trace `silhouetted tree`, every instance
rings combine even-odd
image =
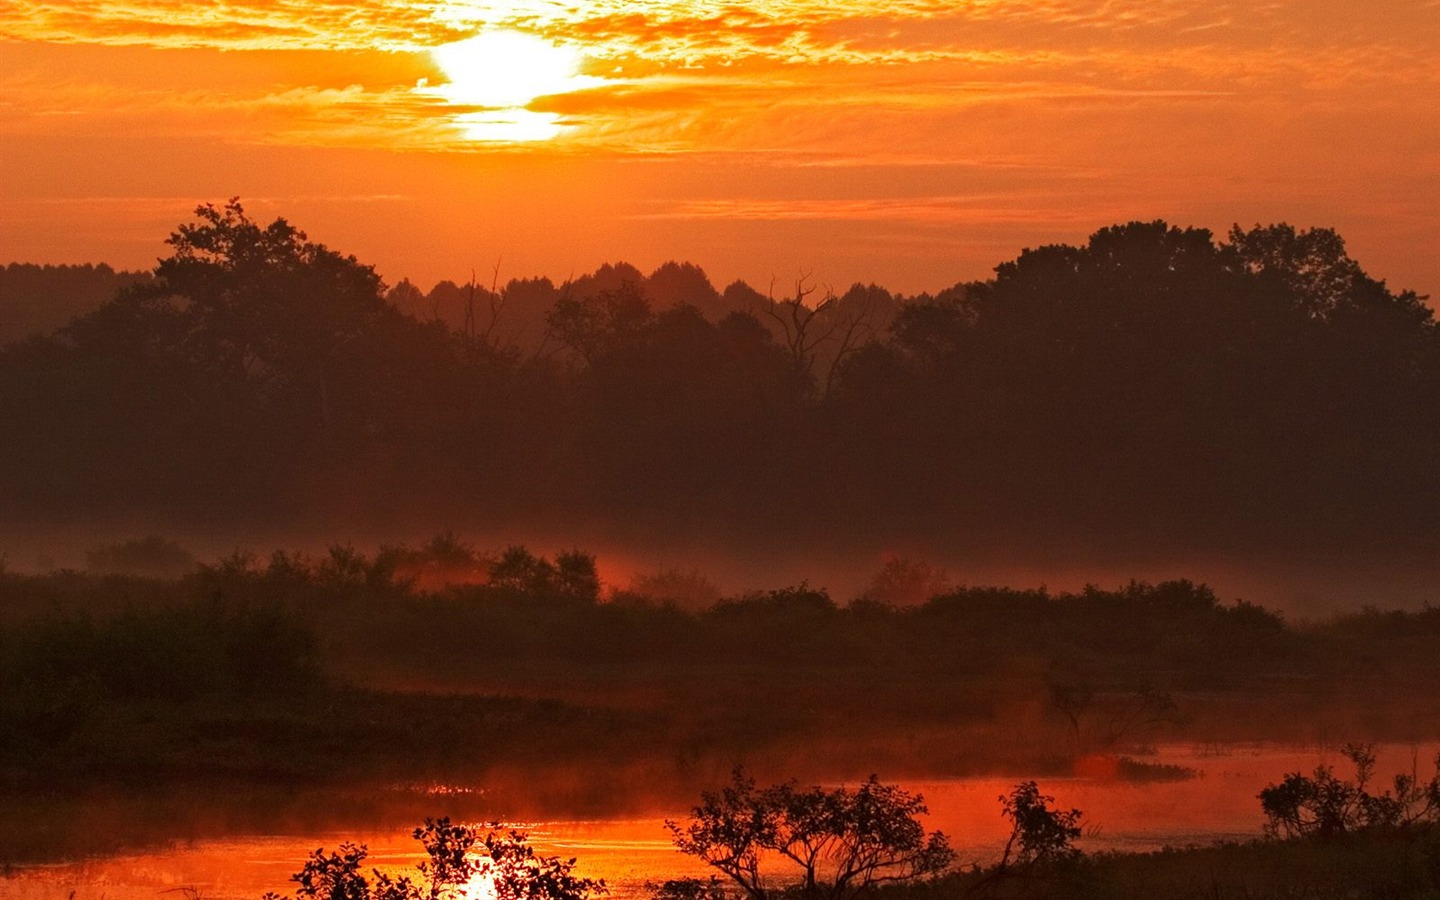
[[[387,302],[401,312],[415,319],[437,321],[441,320],[438,309],[430,303],[425,294],[414,284],[407,279],[403,279],[386,292],[385,297]]]
[[[575,861],[537,854],[523,832],[493,828],[486,832],[442,818],[428,820],[412,834],[423,845],[427,858],[417,866],[418,880],[373,870],[368,878],[361,868],[369,853],[364,844],[343,843],[333,854],[318,848],[299,873],[291,877],[297,883],[296,900],[463,900],[476,880],[488,880],[498,900],[586,900],[609,893],[603,881],[574,876]],[[267,893],[263,900],[280,900],[279,894]]]
[[[547,323],[553,336],[588,364],[593,364],[598,355],[615,347],[640,330],[651,318],[650,308],[636,282],[625,281],[615,288],[606,288],[592,294],[561,296],[547,315]]]
[[[756,540],[824,538],[829,522],[860,521],[886,540],[1022,535],[1029,544],[1087,539],[1102,547],[1260,547],[1277,550],[1387,545],[1433,533],[1440,483],[1431,452],[1440,432],[1440,337],[1423,299],[1367,276],[1333,231],[1277,225],[1232,230],[1227,239],[1161,222],[1131,222],[1098,230],[1081,244],[1030,248],[998,266],[992,278],[909,299],[861,284],[836,297],[801,279],[788,299],[767,298],[738,281],[717,296],[698,267],[669,262],[646,278],[632,266],[613,264],[557,287],[545,278],[420,290],[405,282],[387,294],[372,268],[314,242],[283,219],[262,225],[237,202],[204,206],[173,234],[154,275],[54,335],[0,349],[0,413],[14,439],[0,443],[0,500],[44,514],[100,510],[271,519],[301,511],[383,520],[416,511],[517,520],[578,515],[618,522],[646,537],[695,526]]]
[[[761,853],[774,852],[795,864],[799,869],[801,895],[849,898],[869,891],[879,884],[920,879],[940,873],[950,866],[955,857],[942,833],[926,833],[917,817],[928,812],[921,797],[871,778],[855,789],[800,789],[792,782],[761,789],[737,768],[730,785],[717,792],[706,792],[686,826],[666,821],[678,848],[718,869],[755,900],[764,900],[773,892],[760,872]]]
[[[555,588],[562,597],[594,604],[599,598],[601,586],[594,555],[577,550],[557,554],[555,565]]]
[[[1052,808],[1053,797],[1041,794],[1035,781],[1019,783],[1009,795],[1001,795],[1002,815],[1011,821],[1012,829],[997,868],[1002,870],[1009,867],[1032,868],[1077,857],[1081,852],[1072,843],[1081,836],[1081,811],[1077,809],[1066,811]]]
[[[661,310],[682,305],[696,307],[711,321],[717,321],[732,310],[726,308],[721,296],[711,283],[703,270],[694,264],[670,261],[660,265],[644,282],[644,292],[657,309]]]
[[[249,218],[237,198],[221,208],[206,204],[195,210],[199,223],[181,225],[168,241],[174,252],[157,266],[155,284],[143,288],[152,298],[182,298],[181,312],[193,350],[210,362],[260,385],[271,396],[291,395],[310,405],[323,429],[334,423],[335,382],[349,348],[373,329],[388,308],[382,298],[383,283],[370,267],[307,240],[306,235],[281,218],[264,227]]]
[[[1287,838],[1302,837],[1327,841],[1355,831],[1393,829],[1440,821],[1440,756],[1436,761],[1436,773],[1427,781],[1421,781],[1415,772],[1394,776],[1392,790],[1374,795],[1367,790],[1376,764],[1375,746],[1367,744],[1345,744],[1341,753],[1356,767],[1354,780],[1343,780],[1335,776],[1330,766],[1318,766],[1310,777],[1297,773],[1288,773],[1279,784],[1270,784],[1258,794],[1266,818],[1265,832],[1272,837]]]
[[[553,563],[548,558],[536,556],[522,546],[511,546],[490,566],[489,581],[491,586],[543,599],[559,599],[593,603],[599,599],[600,582],[594,556],[575,549],[558,555]]]
[[[546,593],[553,589],[556,575],[554,565],[544,558],[535,556],[523,546],[515,545],[506,549],[490,567],[489,581],[492,586],[528,593]]]
[[[873,337],[881,327],[882,303],[889,300],[889,295],[875,287],[867,288],[857,285],[843,296],[836,296],[828,287],[820,300],[811,303],[810,298],[816,289],[807,275],[796,280],[793,297],[775,301],[773,282],[770,295],[756,307],[774,324],[778,338],[788,351],[796,373],[807,380],[813,380],[824,393],[829,393],[838,373],[838,366]]]

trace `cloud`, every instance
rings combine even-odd
[[[462,118],[475,113],[435,86],[442,77],[424,51],[488,29],[523,28],[584,53],[583,72],[597,88],[538,99],[526,112],[555,116],[573,149],[659,154],[738,149],[823,152],[836,140],[859,143],[858,151],[882,152],[891,134],[906,134],[921,155],[935,151],[979,107],[1005,105],[1020,115],[1043,115],[1047,103],[1111,110],[1166,104],[1177,111],[1198,103],[1250,108],[1282,97],[1295,109],[1366,104],[1412,106],[1440,85],[1430,13],[1409,0],[1375,0],[1359,15],[1348,0],[1314,0],[1309,4],[1179,0],[763,0],[354,0],[232,0],[223,5],[151,0],[12,0],[0,34],[21,46],[98,45],[197,53],[227,51],[225,65],[192,67],[194,85],[129,84],[126,74],[94,73],[89,83],[28,84],[5,131],[66,129],[65,116],[112,122],[129,115],[134,127],[225,131],[227,116],[236,140],[467,150]],[[312,60],[275,76],[277,53]],[[256,59],[250,75],[217,76],[244,66],[230,59]],[[328,59],[362,60],[342,75]],[[11,81],[31,73],[7,62]]]
[[[705,219],[787,221],[899,221],[936,224],[960,222],[1030,220],[1034,213],[1017,207],[1009,195],[957,196],[847,199],[779,199],[725,198],[687,201],[650,212],[633,214],[632,218],[659,219]],[[1047,219],[1053,219],[1053,213],[1046,212]]]
[[[0,28],[0,37],[16,40],[153,46],[166,48],[279,49],[320,49],[403,48],[444,36],[446,30],[433,22],[433,10],[422,5],[361,0],[356,4],[322,0],[241,0],[224,4],[177,3],[161,0],[9,0],[13,13]]]
[[[288,87],[277,90],[220,90],[204,86],[176,89],[72,80],[53,82],[22,76],[0,80],[0,92],[8,98],[0,133],[15,138],[49,135],[89,135],[123,133],[131,137],[182,136],[236,143],[271,143],[430,149],[453,138],[449,111],[442,103],[404,87],[369,89],[361,85]]]
[[[791,62],[883,62],[965,50],[1043,48],[1075,50],[1115,44],[1142,54],[1196,44],[1275,50],[1382,44],[1426,47],[1435,30],[1428,7],[1409,0],[1375,0],[1360,11],[1350,0],[1314,0],[1308,4],[1191,0],[852,0],[684,0],[366,0],[232,0],[223,5],[178,3],[162,0],[9,0],[10,14],[0,26],[0,37],[19,40],[237,49],[426,49],[489,29],[519,29],[589,45],[603,57],[636,55],[673,65],[714,65],[752,56]]]

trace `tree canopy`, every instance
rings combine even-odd
[[[941,874],[956,858],[942,832],[926,833],[918,817],[928,812],[922,797],[872,777],[854,788],[800,788],[794,781],[759,789],[753,780],[737,769],[729,786],[704,794],[687,823],[666,822],[677,848],[717,869],[753,900],[764,900],[778,892],[771,877],[762,872],[762,862],[768,853],[785,860],[798,875],[800,895],[844,900],[870,891],[882,884],[919,880]]]

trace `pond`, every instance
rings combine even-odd
[[[1260,837],[1262,821],[1257,792],[1290,771],[1309,771],[1319,764],[1334,764],[1340,774],[1350,774],[1338,748],[1278,746],[1176,746],[1163,747],[1147,762],[1184,766],[1196,770],[1196,777],[1169,781],[1129,781],[1099,775],[1040,779],[1041,789],[1063,807],[1084,811],[1083,849],[1133,851]],[[414,823],[395,823],[327,833],[281,834],[183,842],[159,848],[50,864],[11,867],[0,880],[0,900],[154,900],[158,897],[179,900],[256,900],[265,892],[291,893],[289,878],[317,846],[331,849],[347,839],[367,844],[373,865],[401,871],[420,861],[419,845],[409,835]],[[618,900],[645,896],[645,882],[708,873],[703,865],[673,850],[663,819],[685,817],[685,809],[661,810],[649,815],[589,821],[516,822],[542,853],[578,858],[577,874],[605,879]],[[904,788],[924,794],[930,810],[927,826],[946,832],[963,863],[994,861],[1009,832],[997,799],[1022,778],[988,778],[899,780]],[[1381,748],[1377,782],[1383,787],[1393,773],[1418,768],[1427,777],[1434,749],[1392,745]]]

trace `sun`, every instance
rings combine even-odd
[[[604,80],[579,73],[585,56],[577,47],[557,45],[532,34],[498,29],[432,49],[430,53],[448,81],[429,90],[454,105],[480,108],[456,115],[455,120],[471,140],[528,141],[549,139],[559,134],[564,128],[556,114],[526,109],[537,98],[583,90]]]
[[[498,892],[493,872],[487,867],[476,872],[470,879],[464,887],[461,894],[462,900],[497,900]]]

